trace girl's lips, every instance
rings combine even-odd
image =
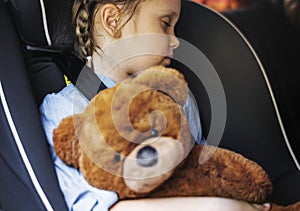
[[[171,64],[171,58],[169,57],[165,57],[164,62],[166,67],[167,66]]]

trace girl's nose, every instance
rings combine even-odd
[[[170,38],[170,46],[173,50],[179,47],[180,46],[180,42],[178,38],[175,36],[171,35]]]

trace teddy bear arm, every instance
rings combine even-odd
[[[199,164],[199,159],[203,146],[198,145],[193,147],[193,148],[182,167],[176,170],[174,175],[161,186],[150,194],[150,197],[177,196],[215,196],[247,201],[249,202],[260,203],[265,202],[267,196],[271,193],[272,187],[271,183],[267,175],[261,167],[257,164],[236,153],[220,148],[216,148],[213,154],[207,161],[202,164]],[[211,146],[205,146],[209,148]]]
[[[276,204],[272,204],[270,211],[299,211],[300,209],[300,202],[298,202],[291,205],[287,206],[281,206]]]
[[[62,160],[68,165],[78,168],[79,166],[78,162],[80,154],[79,143],[78,141],[75,132],[73,115],[62,120],[58,127],[54,130],[53,135],[54,148],[56,153],[58,157]]]

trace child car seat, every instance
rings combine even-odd
[[[66,210],[66,206],[61,192],[59,188],[46,140],[40,122],[38,109],[30,83],[27,70],[25,66],[21,43],[14,25],[6,3],[2,0],[0,0],[0,24],[2,29],[0,36],[0,84],[1,82],[0,91],[1,101],[0,108],[0,120],[1,124],[0,131],[0,207],[4,210]],[[25,4],[30,7],[27,0]],[[28,27],[28,30],[35,27]],[[21,14],[20,8],[17,8]]]
[[[65,85],[62,72],[71,70],[64,70],[57,64],[56,55],[64,50],[54,47],[51,39],[55,34],[55,20],[54,6],[66,10],[62,14],[68,16],[65,20],[69,19],[70,1],[59,1],[9,0],[10,15],[6,3],[0,0],[0,22],[6,30],[1,35],[0,80],[5,94],[1,94],[0,117],[1,124],[0,133],[0,183],[1,187],[0,196],[0,205],[3,210],[40,210],[47,209],[62,210],[66,209],[64,200],[58,186],[42,128],[39,121],[38,106],[45,94],[59,90]],[[215,68],[223,85],[227,104],[227,116],[225,128],[221,141],[221,146],[237,151],[258,162],[266,169],[274,183],[274,192],[272,199],[279,203],[286,204],[299,200],[299,165],[288,148],[282,133],[283,131],[278,122],[278,118],[266,79],[263,74],[260,63],[251,47],[234,26],[219,14],[204,7],[188,1],[183,1],[182,16],[177,28],[177,32],[179,37],[191,43],[201,50]],[[213,124],[210,98],[204,86],[194,77],[193,72],[179,63],[173,65],[183,70],[189,82],[192,91],[197,100],[203,123],[204,134],[208,135],[210,129]],[[22,158],[26,160],[22,150],[22,146],[27,154],[28,160],[26,167]],[[197,19],[197,27],[189,27],[189,23],[194,23]],[[14,142],[19,138],[23,146]],[[14,126],[16,126],[18,137],[14,131]],[[201,63],[196,70],[201,71]],[[8,119],[11,114],[13,124]],[[28,164],[33,168],[33,175]],[[26,47],[25,53],[21,47]],[[177,54],[181,52],[179,47]],[[13,18],[15,27],[12,23]]]
[[[299,117],[300,119],[300,99],[300,91],[298,87],[300,72],[300,65],[299,61],[300,53],[300,26],[296,27],[288,19],[284,11],[283,0],[272,0],[268,1],[260,1],[248,8],[236,11],[229,11],[223,14],[236,24],[242,32],[247,38],[261,59],[271,83],[278,105],[286,129],[287,135],[294,150],[298,160],[300,159],[300,134],[298,131],[300,127]]]
[[[200,50],[207,58],[215,70],[223,86],[226,102],[226,119],[225,126],[222,137],[220,141],[220,146],[224,147],[243,154],[247,157],[256,161],[264,167],[268,173],[274,185],[274,190],[270,200],[283,204],[289,204],[300,200],[300,167],[293,147],[289,141],[295,137],[291,136],[287,136],[286,127],[283,122],[281,113],[278,109],[277,97],[275,98],[272,87],[261,61],[250,44],[236,26],[224,16],[219,13],[187,0],[182,6],[181,18],[177,26],[177,36],[180,38],[189,42]],[[213,117],[213,115],[220,111],[214,109],[213,102],[210,100],[218,96],[218,90],[207,89],[200,80],[205,80],[203,61],[194,57],[186,51],[186,47],[182,42],[176,54],[186,57],[194,62],[192,70],[179,62],[174,65],[180,69],[184,70],[192,91],[197,101],[202,122],[204,135],[207,137],[210,131],[214,129],[217,121],[221,121],[223,118]],[[199,81],[197,75],[202,77]]]

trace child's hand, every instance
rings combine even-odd
[[[269,203],[266,203],[262,205],[257,204],[253,204],[253,207],[257,210],[263,211],[267,211],[270,210],[271,206]]]
[[[114,207],[109,210],[112,211],[116,211],[120,210],[123,211],[128,210],[132,211],[137,210],[151,211],[154,210],[158,211],[163,210],[161,211],[170,210],[174,211],[189,210],[200,210],[223,211],[268,211],[271,207],[269,203],[266,203],[262,205],[256,204],[250,204],[246,202],[242,201],[235,200],[223,198],[213,197],[173,197],[175,198],[170,197],[170,198],[149,199],[127,200],[121,201],[117,203]]]

